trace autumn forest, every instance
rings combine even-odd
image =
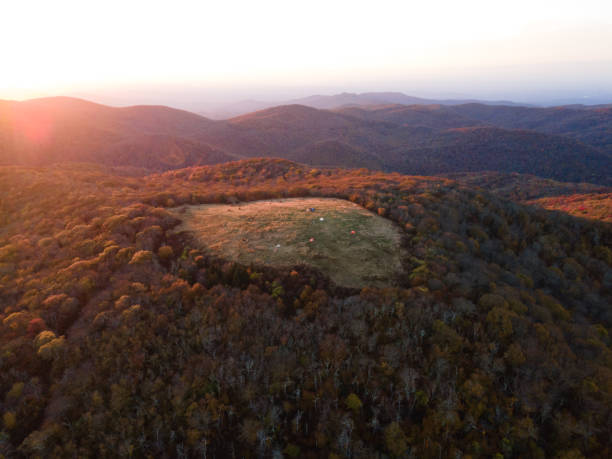
[[[77,163],[43,166],[4,166],[0,176],[0,457],[533,457],[609,457],[612,413],[612,226],[595,215],[580,216],[527,203],[546,188],[548,197],[568,194],[568,184],[522,177],[525,194],[519,196],[507,176],[487,175],[474,184],[475,176],[447,177],[412,176],[359,169],[317,168],[279,159],[251,159],[144,175],[129,168]],[[240,264],[217,257],[188,232],[178,230],[177,207],[199,204],[237,204],[268,199],[324,197],[344,199],[392,222],[402,236],[402,271],[385,287],[343,287],[308,264],[280,267],[263,264]],[[577,191],[596,192],[585,184]]]

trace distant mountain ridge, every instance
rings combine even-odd
[[[346,93],[328,96],[324,95],[316,95],[300,99],[296,99],[291,102],[325,109],[336,108],[351,105],[371,105],[390,104],[413,105],[427,105],[431,104],[450,105],[460,105],[470,103],[478,103],[489,105],[526,106],[526,104],[521,104],[509,101],[489,101],[474,99],[436,99],[422,98],[406,95],[400,92],[388,92]]]
[[[449,105],[458,105],[470,103],[478,103],[488,105],[521,106],[531,106],[527,104],[523,104],[510,101],[491,101],[475,99],[435,99],[415,97],[398,92],[380,92],[354,93],[345,92],[334,95],[317,95],[277,102],[269,102],[254,100],[248,100],[235,102],[201,114],[216,119],[227,119],[255,111],[262,110],[276,106],[298,104],[320,109],[334,109],[349,106],[390,105],[394,104],[409,105],[428,105],[432,104]]]
[[[160,171],[254,157],[278,157],[318,166],[361,167],[412,174],[433,175],[444,173],[488,171],[528,173],[556,180],[612,185],[612,109],[604,108],[590,110],[561,107],[549,109],[468,104],[451,106],[386,104],[353,106],[332,110],[326,110],[295,104],[273,107],[226,120],[215,121],[192,113],[161,106],[142,106],[115,108],[71,98],[49,98],[22,102],[0,101],[0,164],[45,164],[68,161],[91,162],[115,166],[127,166]]]

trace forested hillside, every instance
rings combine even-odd
[[[561,182],[542,178],[531,174],[503,173],[487,171],[489,172],[454,173],[444,175],[469,187],[476,188],[480,187],[497,195],[515,201],[523,201],[546,197],[586,193],[604,193],[612,191],[610,187],[584,183]]]
[[[572,138],[612,154],[612,107],[606,106],[595,107],[581,106],[567,106],[540,108],[503,105],[485,105],[478,102],[451,106],[435,104],[431,105],[391,105],[337,108],[338,112],[370,120],[393,122],[410,126],[423,126],[455,128],[459,127],[485,125],[508,129],[529,130]]]
[[[456,113],[501,127],[511,129],[528,129],[551,134],[558,134],[573,138],[612,154],[612,107],[560,107],[538,108],[512,107],[492,107],[479,104],[467,104],[453,108]]]
[[[455,173],[447,176],[469,186],[482,188],[492,192],[499,196],[521,203],[564,212],[577,217],[612,222],[612,188],[585,183],[568,183],[545,179],[528,174],[506,174],[494,172],[479,172],[475,173]]]
[[[192,139],[193,134],[215,123],[192,113],[161,106],[139,106],[118,108],[92,103],[84,100],[62,97],[55,97],[18,102],[12,101],[0,101],[0,164],[45,165],[69,161],[92,162],[107,165],[131,166],[157,171],[196,165],[213,164],[237,159]]]
[[[255,159],[213,166],[189,168],[143,177],[117,176],[103,166],[1,167],[0,177],[0,454],[9,457],[314,457],[610,457],[612,423],[612,310],[612,226],[515,203],[450,179],[407,176],[362,170],[316,169],[287,161]],[[405,250],[404,271],[395,287],[350,289],[338,287],[313,268],[298,265],[279,270],[265,265],[244,266],[214,258],[191,234],[175,232],[180,220],[173,211],[182,204],[227,203],[300,196],[331,197],[350,200],[394,222],[402,231]]]
[[[510,130],[488,127],[451,129],[426,135],[409,146],[402,146],[387,153],[389,163],[394,164],[393,169],[406,173],[434,175],[461,171],[465,172],[488,171],[528,173],[551,179],[572,182],[587,182],[610,186],[612,182],[612,157],[595,149],[574,140],[531,131]]]

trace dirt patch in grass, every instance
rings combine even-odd
[[[175,231],[187,231],[214,255],[246,265],[265,265],[277,267],[290,267],[298,265],[306,265],[319,269],[338,285],[347,287],[382,286],[393,285],[397,276],[402,270],[401,230],[394,223],[346,200],[327,198],[296,198],[260,201],[230,205],[210,205],[184,206],[174,209],[174,214],[183,222]]]

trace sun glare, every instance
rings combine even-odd
[[[10,115],[8,122],[16,132],[20,132],[23,136],[24,140],[31,145],[41,145],[47,143],[51,137],[54,129],[54,123],[52,118],[44,113],[38,112],[33,113],[23,112],[15,112]]]

